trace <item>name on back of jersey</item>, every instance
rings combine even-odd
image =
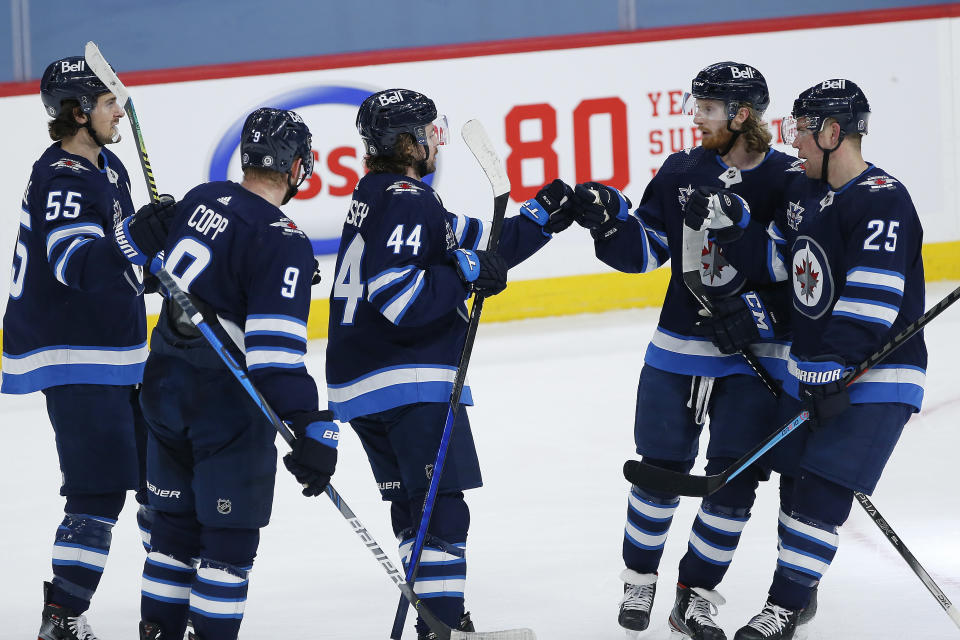
[[[345,223],[353,225],[359,228],[362,224],[369,212],[369,204],[353,199],[350,204]]]
[[[212,241],[218,235],[226,230],[229,224],[229,219],[213,210],[200,203],[193,212],[188,220],[188,226],[193,228],[205,236],[209,236]]]

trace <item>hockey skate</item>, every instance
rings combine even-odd
[[[794,636],[800,618],[804,610],[792,610],[781,607],[767,600],[761,612],[753,617],[748,623],[737,631],[734,640],[791,640]]]
[[[672,629],[694,640],[726,640],[725,634],[712,618],[717,614],[719,606],[725,604],[725,599],[718,592],[697,587],[691,588],[678,584],[675,603],[669,618],[669,622]]]
[[[475,628],[471,620],[469,612],[465,612],[461,617],[457,630],[468,632],[474,632]],[[418,640],[437,640],[438,636],[432,631],[418,632]]]
[[[77,614],[66,608],[48,601],[48,594],[52,585],[48,582],[44,582],[44,607],[42,613],[42,623],[38,636],[38,640],[98,640],[82,614]]]
[[[629,569],[625,569],[620,576],[624,583],[624,593],[620,605],[618,620],[619,625],[629,631],[642,631],[647,629],[656,589],[657,574],[641,574]]]

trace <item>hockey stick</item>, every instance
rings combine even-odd
[[[85,48],[85,59],[88,66],[116,97],[118,103],[126,112],[130,121],[131,129],[137,144],[139,157],[149,195],[152,202],[159,202],[159,195],[150,161],[146,151],[145,144],[137,115],[128,91],[104,57],[95,43],[89,40]]]
[[[707,476],[694,476],[656,467],[636,460],[628,460],[624,465],[623,474],[628,481],[639,486],[684,496],[702,497],[713,493],[746,468],[790,433],[809,419],[809,412],[803,410],[778,430],[771,434],[721,473]],[[960,287],[958,287],[862,362],[844,379],[847,387],[917,333],[925,326],[960,298]]]
[[[483,295],[475,295],[469,319],[465,341],[456,373],[445,423],[429,486],[406,573],[406,579],[411,585],[415,581],[426,535],[434,508],[456,415],[459,411],[461,395],[484,301]],[[470,120],[462,127],[462,137],[476,158],[491,184],[494,196],[494,212],[487,250],[496,251],[510,193],[510,185],[501,161],[481,123],[477,120]],[[396,640],[401,638],[407,611],[407,600],[400,598],[390,638]]]
[[[884,518],[868,496],[856,490],[854,496],[857,502],[876,525],[958,627],[960,627],[960,611],[958,611]],[[709,312],[713,312],[709,297],[703,284],[700,274],[700,264],[705,232],[697,231],[684,225],[683,230],[682,266],[684,282],[697,301]],[[781,392],[776,382],[752,351],[743,348],[740,353],[775,398],[779,397]]]
[[[464,632],[453,629],[441,621],[429,610],[406,582],[377,542],[332,485],[328,484],[325,491],[330,499],[403,594],[414,606],[439,640],[535,640],[533,633],[523,629],[491,632]],[[249,379],[246,372],[232,356],[227,348],[175,280],[163,267],[155,273],[171,299],[177,303],[195,325],[250,397],[288,445],[292,444],[294,437],[289,428],[280,419]],[[92,47],[102,64],[93,65],[88,58],[88,64],[105,85],[110,86],[119,100],[130,96],[111,67],[106,62],[92,41],[86,48],[89,57]],[[140,160],[151,196],[156,196],[156,187],[151,181],[145,147],[139,127],[132,115],[131,124],[140,149]]]

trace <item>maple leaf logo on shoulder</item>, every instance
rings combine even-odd
[[[691,184],[686,187],[678,187],[679,192],[678,199],[681,208],[683,208],[685,205],[689,196],[693,193],[694,189]]]
[[[88,171],[91,169],[76,161],[66,158],[62,158],[49,166],[53,168],[66,168],[70,169],[76,173],[79,173],[83,171]]]
[[[401,180],[394,183],[387,187],[386,191],[397,193],[412,193],[416,194],[423,190],[422,188],[410,182]]]
[[[286,217],[283,217],[269,225],[272,227],[276,227],[280,228],[284,235],[293,236],[298,236],[306,238],[306,234],[298,228],[292,220]]]
[[[867,186],[871,192],[875,192],[885,189],[891,190],[896,188],[895,185],[898,181],[886,175],[881,175],[870,178],[862,182],[858,183],[858,186]]]

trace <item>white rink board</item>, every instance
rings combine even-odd
[[[767,78],[772,97],[769,120],[787,114],[797,93],[820,80],[837,77],[851,78],[863,88],[874,110],[864,148],[865,158],[884,168],[908,186],[923,220],[926,242],[960,239],[960,207],[951,186],[960,183],[955,118],[960,109],[960,19],[942,19],[616,45],[130,87],[159,188],[178,197],[210,177],[218,146],[254,107],[295,105],[313,131],[320,187],[313,197],[292,202],[285,210],[315,240],[338,238],[355,178],[361,173],[361,147],[353,123],[358,95],[398,85],[419,90],[432,97],[450,120],[452,143],[442,150],[434,184],[449,209],[486,219],[493,213],[490,186],[458,134],[464,121],[480,118],[503,157],[512,153],[508,140],[536,143],[555,118],[516,120],[525,109],[555,115],[556,137],[552,144],[532,144],[532,152],[555,153],[559,176],[568,182],[616,179],[636,204],[653,172],[672,150],[693,144],[690,118],[669,113],[699,68],[724,58],[755,64]],[[32,163],[49,143],[39,95],[0,98],[8,151],[0,157],[0,177],[9,217],[0,228],[0,250],[10,252],[16,240],[19,198],[26,184]],[[511,273],[512,278],[529,279],[603,272],[608,269],[594,258],[589,234],[576,230],[558,236],[553,245]],[[135,203],[144,203],[147,197],[128,123],[123,121],[124,140],[111,148],[121,156],[132,178]],[[531,188],[544,182],[544,160],[533,157],[522,161],[513,149],[513,185]],[[315,288],[314,297],[326,297],[333,278],[332,257],[323,260],[324,285]],[[593,104],[621,111],[621,117],[583,114]],[[225,176],[239,180],[238,155],[234,146]],[[577,171],[575,148],[578,141],[582,152],[589,147],[592,167],[582,159]],[[627,144],[613,144],[612,129],[625,127]],[[123,60],[110,60],[123,76]]]

